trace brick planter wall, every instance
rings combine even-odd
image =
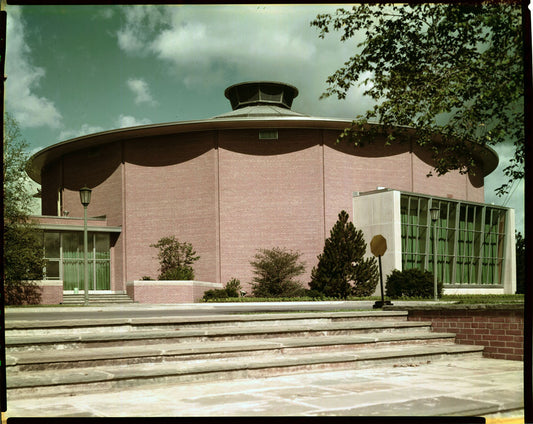
[[[127,283],[127,293],[135,302],[144,303],[160,304],[179,303],[192,303],[201,299],[205,291],[213,289],[222,289],[224,284],[198,281],[133,281]]]
[[[33,281],[39,288],[41,292],[41,300],[40,304],[59,304],[63,302],[63,281],[57,280],[42,280],[38,281]]]
[[[408,321],[432,321],[432,331],[439,332],[448,332],[456,334],[456,342],[460,344],[481,345],[485,346],[483,355],[490,358],[522,361],[524,357],[523,351],[524,313],[523,305],[449,305],[438,307],[434,306],[418,307],[394,308],[408,310]]]

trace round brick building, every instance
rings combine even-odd
[[[157,251],[151,245],[163,237],[174,235],[180,240],[192,243],[201,259],[194,265],[196,280],[223,284],[233,277],[238,278],[248,292],[252,276],[250,261],[259,248],[279,247],[300,251],[308,269],[301,280],[306,282],[341,209],[354,214],[353,194],[384,188],[459,201],[479,203],[484,201],[483,178],[496,167],[498,158],[490,148],[480,152],[479,169],[475,176],[452,172],[440,177],[426,177],[433,167],[430,153],[412,141],[388,146],[376,141],[361,148],[337,143],[338,135],[351,123],[345,120],[311,117],[290,110],[299,90],[287,84],[268,82],[253,82],[231,86],[224,92],[234,109],[225,114],[206,120],[157,124],[112,130],[80,137],[48,147],[33,156],[28,174],[42,185],[42,215],[39,219],[46,232],[64,233],[68,226],[79,226],[83,211],[78,190],[85,185],[92,189],[92,198],[88,209],[90,232],[101,235],[100,245],[105,246],[104,233],[109,237],[108,272],[107,283],[94,283],[93,290],[125,291],[127,283],[147,276],[158,278]],[[63,238],[60,233],[59,246],[58,278],[65,281]],[[94,260],[96,265],[98,239],[93,238]],[[75,286],[65,284],[64,290],[72,290]]]

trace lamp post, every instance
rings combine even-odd
[[[440,209],[436,207],[432,207],[434,208],[430,208],[431,219],[433,223],[433,257],[434,267],[433,265],[434,271],[434,301],[438,301],[437,277],[437,233],[436,229],[437,221],[439,217],[440,213]]]
[[[91,189],[87,187],[84,187],[79,190],[80,194],[80,200],[84,208],[84,304],[88,305],[89,301],[88,290],[88,240],[87,217],[87,206],[89,205],[91,198]]]

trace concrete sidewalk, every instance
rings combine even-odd
[[[146,386],[141,389],[132,389],[66,397],[62,396],[8,401],[7,417],[176,417],[199,416],[487,416],[489,422],[503,422],[498,418],[505,417],[505,424],[523,423],[523,366],[521,362],[481,358],[451,363],[444,361],[418,366],[405,365],[400,367],[356,370],[319,372],[258,379]]]

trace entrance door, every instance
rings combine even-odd
[[[80,232],[62,233],[62,274],[64,290],[84,290],[84,257],[83,234]],[[89,233],[88,240],[88,272],[89,290],[110,290],[110,258],[109,235],[104,233]]]

